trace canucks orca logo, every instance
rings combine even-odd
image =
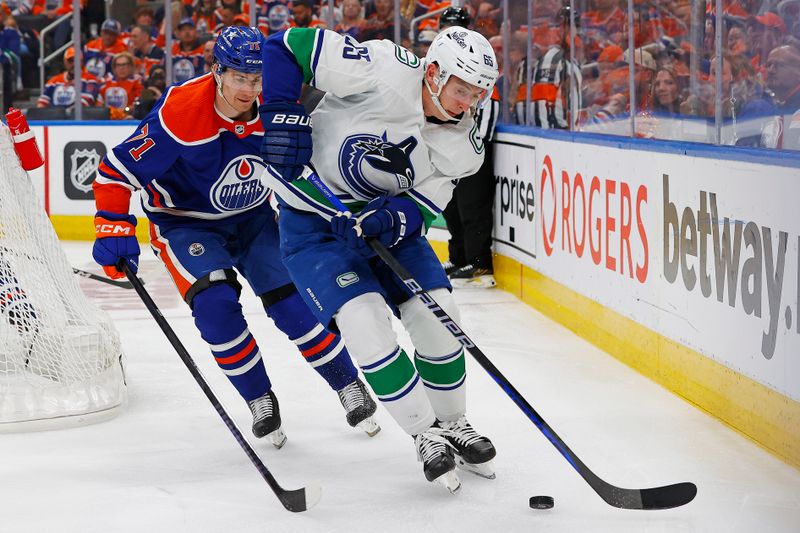
[[[387,184],[385,174],[391,175],[400,191],[412,187],[415,177],[415,172],[410,157],[418,142],[413,135],[397,144],[388,141],[385,131],[382,136],[363,134],[349,136],[342,145],[339,155],[339,165],[341,174],[356,196],[368,199],[397,191]]]
[[[269,190],[261,181],[261,175],[266,168],[263,162],[259,157],[250,155],[243,155],[232,160],[223,171],[210,191],[210,199],[213,206],[221,212],[244,210],[258,205],[264,202],[268,196]]]

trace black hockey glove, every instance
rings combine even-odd
[[[312,154],[311,119],[301,104],[290,102],[272,102],[260,106],[259,111],[261,120],[265,131],[260,152],[262,159],[282,176],[287,182],[293,180],[301,174],[303,167],[310,162]]]

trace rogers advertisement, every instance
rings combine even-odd
[[[669,338],[687,346],[795,400],[800,400],[800,218],[793,203],[800,197],[799,169],[723,159],[646,151],[502,133],[497,137],[495,169],[497,188],[495,219],[496,249],[569,288]],[[535,205],[533,221],[527,223],[528,205]],[[535,235],[520,236],[520,228],[533,229]],[[533,200],[528,197],[529,185],[534,189]],[[508,243],[512,227],[515,241]]]

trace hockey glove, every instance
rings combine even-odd
[[[339,212],[331,220],[331,230],[338,240],[363,257],[368,258],[375,255],[373,251],[366,241],[361,236],[361,228],[359,227],[357,218],[350,213]]]
[[[132,215],[115,213],[101,210],[97,212],[94,220],[96,232],[96,237],[92,254],[95,261],[102,266],[104,271],[110,278],[115,279],[124,278],[125,274],[119,271],[115,266],[120,259],[126,259],[135,273],[137,271],[140,248],[135,234],[136,218]]]
[[[299,176],[304,166],[310,162],[312,154],[311,119],[301,104],[290,102],[272,102],[260,106],[259,110],[262,123],[265,131],[260,152],[261,156],[265,163],[273,167],[285,180],[290,181]]]
[[[419,235],[423,220],[418,207],[413,201],[407,198],[381,196],[374,199],[367,204],[358,216],[358,223],[364,237],[375,237],[387,248],[394,246],[405,237]]]

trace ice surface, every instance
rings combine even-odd
[[[82,288],[112,315],[120,331],[128,365],[129,404],[116,419],[92,426],[36,433],[0,435],[0,533],[181,532],[514,532],[518,531],[577,532],[796,532],[800,526],[800,473],[735,432],[500,290],[457,292],[464,329],[583,461],[606,481],[624,487],[646,487],[691,480],[699,486],[698,498],[686,507],[665,511],[624,511],[607,506],[472,359],[468,358],[468,416],[475,427],[493,439],[498,450],[495,481],[461,472],[463,488],[456,496],[425,480],[411,441],[380,407],[377,416],[384,429],[373,439],[347,425],[335,393],[304,363],[292,344],[279,333],[246,288],[243,304],[250,328],[258,340],[280,402],[288,442],[282,450],[251,437],[249,410],[217,368],[165,271],[145,248],[141,273],[150,292],[228,409],[283,487],[293,489],[317,479],[323,484],[322,502],[308,513],[293,514],[284,510],[227,430],[135,294],[82,278]],[[72,265],[96,272],[87,243],[66,243]],[[551,494],[557,503],[551,511],[534,511],[527,506],[529,496]],[[410,346],[407,335],[400,333],[401,344]]]

